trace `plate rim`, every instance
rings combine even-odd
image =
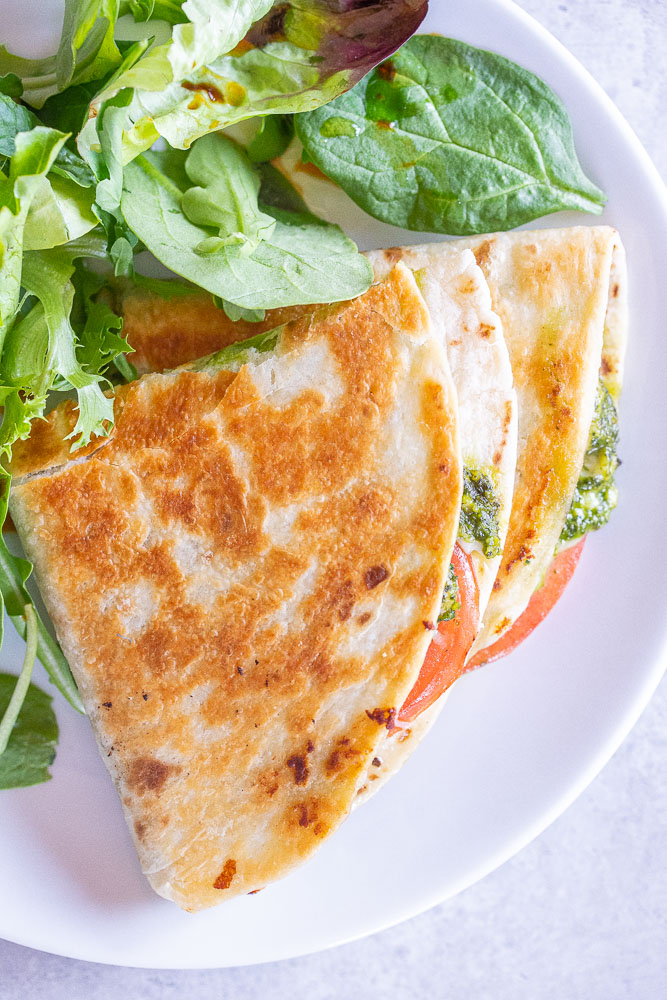
[[[372,928],[339,935],[327,943],[287,950],[283,948],[244,963],[212,961],[202,965],[200,961],[189,963],[182,956],[172,962],[119,962],[116,957],[103,950],[99,953],[89,947],[80,951],[73,947],[55,950],[44,942],[36,943],[25,935],[12,935],[3,930],[0,936],[10,943],[77,960],[128,968],[179,970],[230,968],[258,965],[313,954],[360,940],[367,936],[381,932],[413,918],[452,898],[478,882],[520,852],[561,816],[593,781],[623,743],[649,703],[667,669],[667,622],[652,667],[647,672],[642,684],[635,691],[621,720],[570,785],[544,809],[507,844],[487,855],[473,874],[468,873],[444,892],[436,888],[418,903],[408,906],[398,917],[394,914],[385,921],[375,924]],[[652,195],[660,206],[664,229],[667,236],[667,188],[657,168],[632,127],[599,82],[554,34],[513,0],[486,0],[506,16],[517,21],[551,50],[570,77],[577,78],[603,107],[621,133],[624,142],[637,160],[650,184]]]

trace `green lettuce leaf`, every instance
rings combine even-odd
[[[169,155],[147,154],[126,167],[122,211],[128,224],[151,252],[167,267],[225,300],[245,309],[258,310],[282,306],[349,299],[363,293],[369,286],[373,276],[370,265],[338,227],[326,223],[305,212],[294,212],[270,206],[258,201],[251,206],[276,220],[270,237],[263,239],[252,253],[247,254],[237,245],[223,245],[215,253],[201,254],[201,243],[215,234],[213,230],[190,221],[182,210],[183,196],[190,182],[184,169],[186,154],[170,151]],[[215,142],[230,142],[222,137],[215,137]],[[248,162],[243,170],[252,169]]]
[[[7,332],[19,308],[25,225],[33,199],[38,193],[43,179],[50,169],[66,138],[65,134],[38,126],[29,131],[20,132],[14,136],[14,152],[9,163],[8,176],[0,171],[0,351]]]
[[[24,287],[38,299],[43,309],[47,335],[45,343],[44,372],[52,372],[58,381],[58,388],[72,388],[76,390],[79,413],[76,425],[70,435],[73,439],[73,449],[83,446],[94,436],[106,436],[113,422],[113,400],[104,395],[100,383],[103,379],[96,373],[84,370],[79,361],[76,350],[76,335],[69,320],[74,297],[74,286],[71,280],[74,270],[74,261],[70,254],[58,249],[25,253],[21,280]]]
[[[13,75],[19,78],[23,87],[22,98],[34,108],[41,108],[48,98],[70,86],[104,78],[122,62],[122,55],[114,39],[119,4],[118,0],[65,0],[63,27],[58,53],[42,59],[28,59],[10,54],[4,46],[0,46],[0,73]]]
[[[14,725],[5,750],[0,756],[0,789],[26,787],[48,781],[51,777],[48,769],[55,759],[55,749],[58,738],[58,728],[50,696],[31,683],[27,688],[20,715]],[[16,677],[0,673],[0,716],[8,709],[16,683]]]

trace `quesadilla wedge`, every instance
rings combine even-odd
[[[115,391],[115,424],[109,437],[71,455],[68,437],[77,416],[71,403],[61,405],[15,450],[11,513],[89,714],[103,758],[116,784],[145,874],[156,891],[191,911],[264,886],[308,858],[347,815],[375,755],[420,671],[438,613],[457,529],[462,486],[455,396],[442,347],[431,331],[427,311],[411,272],[401,264],[357,301],[325,308],[181,371],[146,376]]]
[[[518,445],[515,483],[508,533],[483,620],[467,666],[476,666],[509,652],[543,619],[560,595],[575,568],[586,532],[604,525],[617,499],[612,477],[616,466],[617,412],[627,334],[627,302],[625,254],[617,232],[607,226],[503,233],[381,252],[387,260],[424,264],[458,257],[462,250],[472,250],[488,284],[493,310],[500,318],[511,364],[518,401]],[[453,376],[461,398],[461,384],[450,352]],[[462,436],[467,433],[467,422],[461,411]]]
[[[574,569],[586,533],[605,524],[617,500],[613,477],[616,466],[617,414],[627,336],[627,276],[624,250],[617,231],[600,226],[506,233],[456,242],[472,249],[489,285],[493,306],[501,318],[512,365],[519,404],[519,437],[516,484],[507,540],[471,665],[477,665],[510,651],[541,621],[562,591]]]
[[[433,330],[446,348],[459,408],[459,427],[464,468],[464,489],[459,531],[440,615],[433,621],[438,628],[417,681],[397,716],[397,728],[387,735],[369,771],[367,787],[376,790],[402,764],[428,730],[444,704],[443,693],[463,671],[467,656],[478,631],[499,565],[509,519],[516,461],[517,408],[511,369],[499,319],[492,309],[488,286],[471,250],[452,252],[449,246],[445,252],[420,248],[392,249],[367,253],[379,281],[389,275],[398,257],[413,271],[430,312]],[[210,297],[171,289],[167,283],[148,282],[145,288],[120,287],[116,306],[124,315],[124,330],[137,352],[137,366],[172,367],[184,362],[195,347],[218,348],[267,328],[284,317],[285,311],[269,312],[260,323],[232,322]],[[296,307],[295,312],[314,307]]]

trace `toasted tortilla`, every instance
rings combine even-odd
[[[508,534],[498,574],[474,652],[495,642],[524,610],[535,590],[540,586],[558,543],[579,477],[588,441],[598,380],[600,376],[616,400],[620,391],[627,334],[627,282],[624,252],[617,231],[604,226],[503,233],[455,242],[472,249],[489,285],[493,306],[501,319],[512,366],[519,405],[519,435],[516,482]]]
[[[165,294],[160,294],[153,290],[155,282],[146,287],[123,280],[116,284],[113,306],[123,318],[123,335],[135,350],[129,358],[140,374],[169,370],[218,351],[231,344],[269,330],[313,311],[313,307],[296,306],[267,310],[262,321],[231,320],[210,294],[174,284],[175,291],[168,294],[168,282],[160,282]]]
[[[418,676],[430,638],[429,624],[437,615],[458,523],[461,477],[455,396],[442,347],[430,329],[428,314],[411,272],[399,264],[388,278],[351,303],[323,308],[278,330],[272,351],[219,356],[194,370],[145,376],[115,393],[116,424],[110,437],[72,455],[65,437],[75,423],[71,403],[58,408],[15,453],[10,503],[15,523],[87,709],[102,754],[118,790],[144,871],[156,891],[192,911],[262,887],[305,860],[344,819],[401,704]]]
[[[511,367],[500,318],[493,310],[488,285],[471,252],[447,243],[378,250],[367,253],[378,279],[385,277],[399,260],[414,272],[435,326],[445,345],[459,406],[459,422],[463,465],[490,471],[494,480],[496,497],[500,505],[498,517],[500,550],[503,546],[508,527],[515,476],[517,441],[517,403]],[[479,593],[479,615],[483,616],[500,563],[500,551],[496,557],[485,557],[480,544],[462,542],[472,560]]]

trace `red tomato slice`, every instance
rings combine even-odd
[[[479,605],[477,584],[470,558],[457,543],[454,549],[451,560],[458,580],[460,607],[453,620],[438,623],[439,639],[431,642],[418,678],[401,709],[398,716],[398,723],[411,722],[426,709],[462,674],[466,656],[479,630]]]
[[[546,574],[544,583],[533,595],[526,609],[516,620],[509,630],[494,643],[476,654],[466,665],[466,671],[503,657],[517,647],[547,615],[561,596],[576,568],[585,540],[585,535],[577,544],[559,553],[553,560]]]

